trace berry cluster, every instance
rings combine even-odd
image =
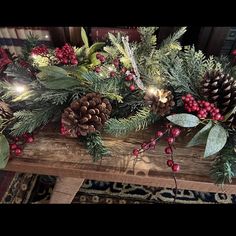
[[[135,85],[133,81],[134,81],[135,75],[134,71],[126,71],[125,73],[126,75],[125,80],[128,82],[130,91],[135,91],[136,88]]]
[[[210,118],[217,121],[221,121],[225,119],[224,118],[220,113],[220,111],[214,104],[207,101],[201,100],[196,101],[191,94],[187,94],[186,96],[182,96],[182,101],[183,99],[185,109],[190,113],[191,112],[197,112],[197,116],[201,119],[204,119],[208,117],[209,114],[210,116]]]
[[[171,159],[168,159],[167,162],[167,166],[172,168],[173,173],[174,172],[178,172],[180,169],[180,165],[174,162],[173,157],[173,145],[175,141],[176,137],[178,137],[180,134],[180,129],[175,127],[171,127],[173,126],[169,124],[165,127],[167,128],[163,131],[158,130],[155,135],[155,138],[150,139],[150,141],[149,142],[145,142],[141,144],[141,148],[139,149],[135,149],[133,150],[133,154],[136,158],[137,157],[143,152],[150,149],[155,149],[156,145],[157,145],[157,141],[166,135],[167,135],[166,139],[165,139],[168,144],[168,146],[164,149],[164,153],[168,155],[171,155]]]
[[[75,53],[73,48],[70,45],[66,44],[61,48],[63,49],[57,48],[55,50],[55,54],[56,58],[60,61],[60,63],[64,64],[68,64],[77,65],[78,63],[78,61]]]
[[[22,153],[23,148],[26,143],[32,143],[34,142],[34,138],[33,135],[29,134],[30,133],[27,133],[23,134],[23,135],[19,137],[15,137],[10,140],[10,146],[11,154],[16,156],[20,156]]]
[[[48,50],[47,46],[43,45],[39,45],[41,46],[34,47],[31,51],[31,54],[34,55],[44,55],[48,54]]]

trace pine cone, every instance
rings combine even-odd
[[[102,98],[100,94],[94,93],[89,93],[78,100],[74,100],[70,105],[70,107],[66,108],[62,116],[62,124],[65,128],[65,129],[70,131],[70,136],[75,137],[79,135],[85,136],[89,133],[94,132],[101,129],[109,117],[112,109],[111,105],[108,99]]]
[[[13,113],[10,108],[8,104],[2,101],[0,101],[0,118],[5,119],[10,119],[13,115]]]
[[[221,115],[225,115],[233,109],[236,105],[236,82],[232,76],[231,78],[228,74],[226,75],[224,74],[219,71],[213,71],[215,70],[208,72],[204,75],[204,77],[202,81],[202,92],[204,96],[208,101],[214,103],[220,110]],[[236,115],[232,115],[227,121],[226,124],[233,127],[234,125],[236,128]]]
[[[171,109],[175,106],[174,97],[171,91],[161,89],[160,91],[158,88],[156,93],[151,93],[147,92],[144,98],[147,105],[150,106],[152,112],[158,114],[156,115],[164,116],[170,113]]]

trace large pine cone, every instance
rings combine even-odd
[[[5,119],[10,119],[13,115],[13,113],[10,108],[8,104],[2,101],[0,101],[0,118]]]
[[[70,107],[66,108],[62,116],[62,124],[66,130],[69,130],[69,136],[75,137],[80,135],[85,136],[89,133],[94,132],[101,129],[109,117],[110,113],[111,113],[112,107],[108,99],[102,98],[100,94],[94,93],[89,93],[78,100],[74,100],[70,105]]]
[[[220,114],[225,115],[233,109],[236,105],[236,82],[233,77],[224,74],[219,71],[213,71],[215,70],[208,72],[204,75],[204,77],[202,83],[202,90],[203,94],[207,100],[213,103],[220,109]],[[228,119],[226,124],[229,126],[236,127],[236,116],[234,115],[233,115]]]
[[[171,109],[175,106],[174,97],[171,91],[161,89],[160,91],[158,88],[157,92],[153,93],[151,93],[147,92],[144,98],[145,99],[145,103],[150,107],[152,112],[158,114],[156,115],[164,116],[170,114]]]

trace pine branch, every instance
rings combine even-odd
[[[101,137],[99,132],[93,132],[95,133],[91,133],[86,136],[82,138],[82,140],[85,144],[87,149],[88,149],[89,154],[92,156],[94,162],[100,159],[104,156],[110,155],[108,154],[110,153],[108,150],[103,144]]]
[[[162,42],[161,47],[162,48],[166,47],[167,45],[174,44],[178,41],[176,40],[179,40],[186,31],[186,28],[188,27],[181,27],[180,29],[176,31],[173,35],[171,35],[166,39]]]
[[[52,106],[54,107],[41,108],[30,111],[28,110],[22,110],[14,113],[14,117],[18,120],[16,122],[11,129],[11,130],[10,134],[14,136],[19,136],[25,133],[32,133],[35,129],[48,123],[51,118],[58,112],[58,107]]]
[[[136,114],[128,118],[118,119],[112,118],[107,121],[104,128],[105,132],[116,136],[123,135],[124,135],[132,131],[136,131],[145,129],[147,127],[151,124],[158,120],[158,117],[152,113],[151,113],[149,108],[143,107],[145,108],[140,109]]]
[[[16,62],[15,63],[9,64],[5,72],[6,73],[8,77],[13,77],[16,81],[25,82],[31,82],[32,80],[32,76],[30,72],[27,68],[23,67]]]
[[[236,174],[236,154],[234,150],[234,146],[227,144],[222,150],[216,159],[213,166],[211,170],[211,175],[217,184],[219,184],[223,185],[228,182],[230,183],[232,180],[232,176],[233,178]]]
[[[89,89],[93,90],[91,91],[97,92],[111,99],[112,100],[117,100],[118,102],[122,102],[122,97],[120,94],[120,80],[119,78],[105,79],[93,72],[90,72],[83,75],[83,76],[89,83]]]
[[[40,94],[37,90],[38,93],[36,97],[33,102],[36,103],[42,102],[43,103],[49,103],[55,105],[62,105],[67,102],[68,99],[71,94],[71,92],[69,91],[58,90],[52,91],[48,90],[50,91],[42,91]]]

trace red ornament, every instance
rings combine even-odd
[[[135,85],[131,84],[133,85],[130,85],[129,89],[130,87],[130,91],[134,91],[135,89]]]
[[[18,156],[22,154],[22,149],[18,148],[14,150],[15,155]]]
[[[179,128],[174,128],[172,129],[171,130],[171,135],[174,137],[176,137],[180,135],[180,131],[181,132]]]
[[[139,150],[138,149],[134,149],[133,151],[133,155],[137,157],[139,154]]]
[[[172,167],[174,164],[173,160],[169,160],[171,159],[167,160],[167,165],[168,167]]]
[[[168,154],[172,154],[172,150],[171,147],[166,147],[165,149],[165,153]]]
[[[176,163],[172,165],[172,171],[174,172],[178,172],[180,169],[180,165]]]

